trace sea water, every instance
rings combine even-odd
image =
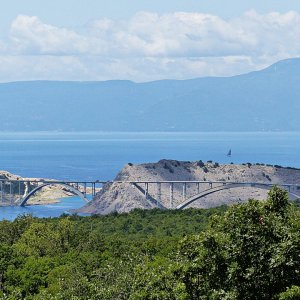
[[[88,181],[95,180],[113,180],[122,167],[128,163],[139,163],[156,162],[162,159],[187,160],[192,161],[201,160],[205,161],[210,160],[221,163],[263,163],[294,167],[300,167],[300,132],[212,132],[208,133],[198,132],[147,132],[131,133],[109,132],[88,132],[76,133],[54,132],[19,133],[1,132],[0,137],[0,169],[5,170],[23,177],[48,178],[60,180]],[[68,210],[83,205],[78,198],[71,198],[58,204],[49,206],[36,206],[27,208],[20,213],[30,213],[42,217],[56,216]],[[19,213],[17,208],[4,208],[0,207],[0,219],[6,218],[11,219]],[[232,152],[231,157],[226,156],[230,148]]]
[[[63,198],[60,202],[55,204],[41,205],[37,205],[21,207],[0,207],[0,220],[6,219],[7,220],[13,220],[19,216],[26,215],[32,215],[32,216],[41,218],[58,217],[64,214],[69,214],[69,210],[82,207],[84,204],[79,197],[69,197],[67,198]]]

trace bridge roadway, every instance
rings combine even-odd
[[[151,207],[157,207],[163,209],[183,209],[194,202],[208,195],[226,190],[245,187],[249,187],[269,190],[275,185],[279,186],[287,190],[291,199],[300,199],[300,184],[276,183],[246,182],[218,181],[125,181],[104,181],[100,180],[92,181],[67,181],[45,180],[14,180],[0,179],[0,202],[5,198],[8,199],[17,198],[17,200],[11,200],[11,204],[25,206],[28,200],[37,192],[46,186],[59,185],[79,196],[85,202],[89,202],[87,195],[94,197],[99,189],[105,185],[112,184],[129,184],[138,190]],[[168,193],[169,203],[168,207],[162,204],[162,186],[168,186]],[[181,190],[181,204],[174,206],[174,200],[175,186],[177,187],[176,191]],[[194,194],[188,196],[187,189],[191,189]],[[151,186],[152,195],[149,191]]]

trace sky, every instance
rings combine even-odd
[[[101,80],[124,79],[139,82],[164,79],[184,79],[207,76],[230,76],[261,69],[279,60],[300,56],[300,0],[255,0],[249,1],[239,0],[204,0],[114,0],[110,1],[94,0],[54,0],[50,1],[30,0],[10,0],[2,3],[0,13],[0,82],[27,80]]]

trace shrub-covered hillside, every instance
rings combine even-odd
[[[230,208],[223,207],[205,210],[166,211],[154,210],[150,211],[136,210],[128,214],[91,217],[65,216],[55,219],[36,219],[29,216],[20,217],[13,222],[0,221],[0,299],[55,299],[59,300],[82,299],[225,299],[300,299],[300,213],[297,207],[289,203],[286,192],[274,187],[266,201],[262,202],[251,200],[246,204],[237,205]]]

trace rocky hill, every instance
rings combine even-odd
[[[157,163],[152,163],[136,165],[129,164],[125,166],[117,176],[115,181],[206,181],[207,183],[200,186],[202,190],[207,189],[209,185],[209,181],[253,182],[280,184],[285,183],[300,184],[300,170],[292,168],[285,168],[278,166],[274,166],[259,164],[253,165],[249,164],[235,165],[231,164],[227,165],[222,165],[212,162],[186,162],[170,160],[162,160]],[[146,200],[144,194],[145,187],[143,183],[136,186],[128,183],[109,183],[97,194],[93,201],[78,211],[83,213],[104,214],[115,212],[127,212],[135,208],[149,209],[155,207],[157,198],[157,188],[155,184],[149,184],[149,196]],[[244,187],[215,193],[193,203],[192,207],[207,208],[217,206],[224,204],[230,204],[246,201],[250,198],[261,199],[266,199],[267,190],[248,187]],[[161,185],[161,206],[170,208],[170,200],[169,193],[170,185],[167,183]],[[183,200],[182,184],[174,184],[174,198],[173,207],[179,205]],[[186,193],[186,199],[197,194],[197,185],[193,184],[187,186]],[[295,188],[292,193],[299,193]]]

